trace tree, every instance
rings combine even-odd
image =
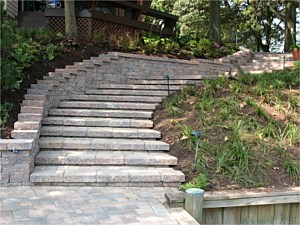
[[[66,0],[68,1],[64,1],[65,7],[64,12],[65,10],[65,24],[66,38],[68,39],[77,40],[78,38],[78,32],[76,23],[75,8],[75,4],[74,0]]]
[[[209,22],[208,32],[208,36],[211,41],[213,42],[215,46],[219,47],[222,45],[221,36],[221,25],[220,20],[221,22],[220,5],[220,0],[210,0]]]
[[[289,51],[290,51],[293,44],[293,40],[297,39],[296,38],[296,2],[295,2],[290,1],[286,3],[285,25],[285,36],[284,51],[288,52]]]

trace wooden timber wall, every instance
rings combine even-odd
[[[281,190],[269,192],[261,191],[260,192],[254,191],[242,191],[205,193],[204,200],[202,221],[201,225],[208,224],[276,224],[287,224],[291,225],[295,224],[300,225],[300,188],[293,188],[286,191]]]

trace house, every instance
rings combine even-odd
[[[150,8],[152,0],[121,1],[107,0],[104,1],[100,0],[88,1],[75,1],[77,23],[80,39],[89,40],[92,38],[95,33],[101,33],[105,36],[124,34],[134,34],[138,33],[142,30],[158,33],[163,36],[169,36],[175,34],[175,28],[178,17],[173,15],[161,12]],[[45,26],[56,32],[64,32],[64,8],[63,1],[60,1],[61,8],[51,7],[50,0],[6,0],[5,4],[8,14],[12,18],[17,19],[21,27],[39,28]],[[151,23],[144,21],[146,16]]]

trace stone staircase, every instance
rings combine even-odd
[[[188,84],[195,84],[202,79],[204,75],[188,75],[174,74],[179,69],[175,68],[168,86],[167,81],[163,79],[162,72],[153,74],[138,72],[130,67],[136,73],[119,74],[120,63],[124,65],[117,56],[103,56],[69,66],[64,69],[59,69],[45,77],[43,81],[39,81],[35,87],[29,90],[26,98],[30,100],[31,106],[27,112],[41,111],[41,107],[33,108],[33,102],[38,106],[42,105],[41,98],[45,93],[51,103],[42,121],[40,132],[39,145],[40,151],[35,158],[35,167],[30,176],[30,181],[36,184],[61,185],[125,186],[177,186],[184,182],[185,178],[183,173],[172,168],[177,164],[177,158],[168,154],[169,145],[159,140],[161,136],[160,132],[153,130],[153,124],[151,120],[153,112],[168,94],[181,89]],[[52,85],[52,90],[48,92],[45,85]]]
[[[172,168],[177,164],[177,159],[169,154],[169,144],[160,141],[161,136],[160,132],[153,130],[153,124],[151,120],[153,112],[167,95],[188,85],[196,85],[204,78],[214,78],[235,67],[231,64],[232,58],[227,57],[217,61],[207,60],[188,61],[155,57],[151,57],[121,53],[110,53],[68,66],[64,69],[59,69],[40,80],[29,89],[22,104],[21,112],[12,135],[13,139],[25,140],[30,139],[36,148],[28,157],[24,156],[23,164],[30,159],[28,170],[30,174],[30,182],[39,185],[80,185],[103,186],[177,186],[184,182],[185,178],[183,173]],[[267,55],[259,55],[255,58],[251,52],[242,51],[231,56],[245,69],[249,64],[262,63]]]
[[[286,69],[294,68],[294,61],[291,52],[279,53],[261,52],[257,53],[253,53],[249,51],[242,51],[232,54],[234,55],[227,56],[223,58],[214,61],[226,63],[231,63],[235,66],[230,71],[225,74],[235,75],[242,71],[243,73],[260,74],[266,72],[271,72],[278,71]]]
[[[70,100],[60,102],[57,108],[49,109],[49,116],[43,119],[39,143],[41,151],[36,158],[36,166],[31,176],[31,181],[37,183],[61,183],[65,185],[72,184],[110,186],[167,186],[178,185],[184,181],[184,175],[179,171],[174,170],[169,167],[177,164],[177,159],[166,153],[169,149],[169,145],[158,140],[161,136],[160,132],[150,129],[154,126],[151,120],[153,111],[167,94],[167,90],[160,90],[157,85],[156,90],[147,90],[147,86],[139,86],[128,84],[101,85],[98,89],[87,89],[84,94],[70,96]]]

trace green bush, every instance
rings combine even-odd
[[[157,50],[158,46],[160,42],[160,38],[157,36],[154,36],[150,37],[143,37],[143,43],[144,41],[143,49],[144,53],[148,54],[153,53],[155,53]]]
[[[16,22],[9,19],[1,19],[1,30],[6,32],[1,32],[0,49],[1,47],[1,88],[4,92],[10,89],[18,89],[23,79],[23,75],[22,70],[31,66],[33,62],[38,60],[38,58],[41,54],[45,54],[47,59],[51,60],[55,57],[54,50],[56,49],[54,45],[49,43],[54,40],[55,36],[53,34],[50,30],[44,28],[38,29],[22,29],[18,28]]]
[[[7,123],[9,116],[10,112],[12,109],[13,108],[13,104],[8,102],[5,103],[0,105],[0,116],[1,114],[0,126],[2,127]]]

